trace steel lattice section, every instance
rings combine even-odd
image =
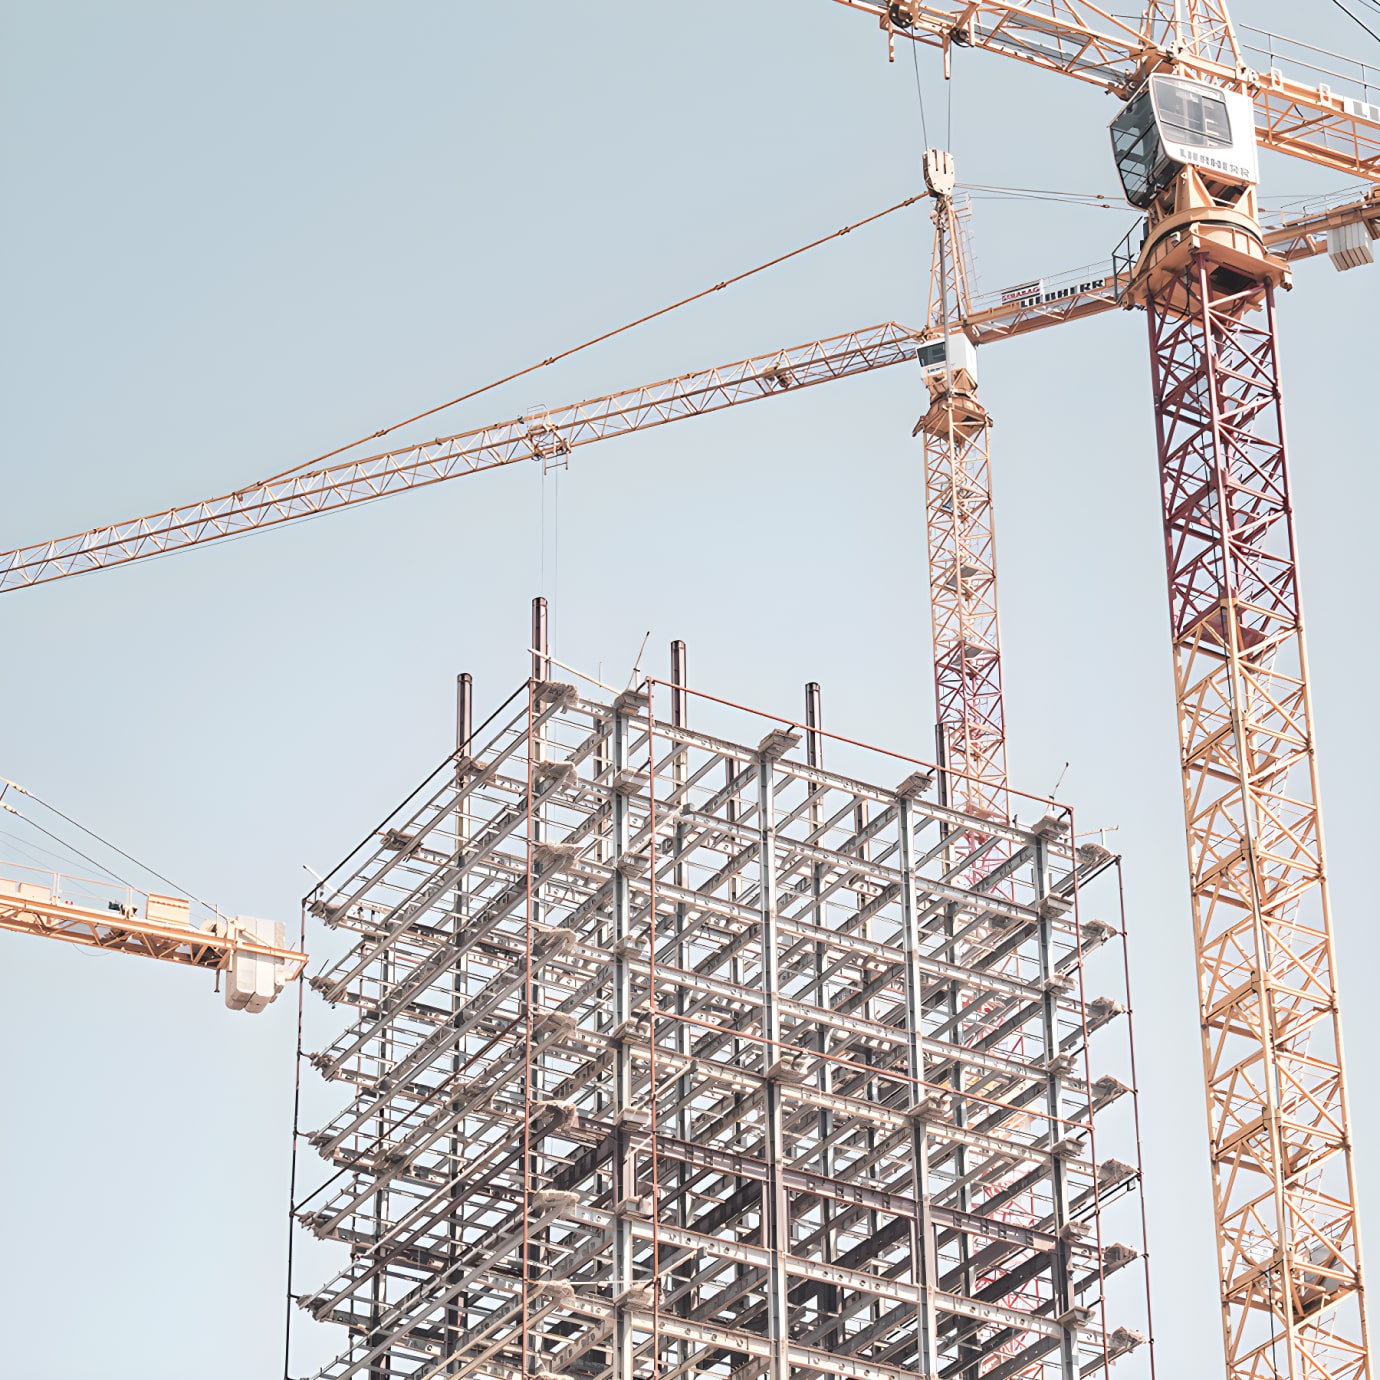
[[[1149,71],[1170,68],[1192,78],[1251,93],[1254,104],[1258,145],[1373,182],[1380,176],[1380,124],[1324,85],[1296,80],[1277,68],[1261,74],[1244,65],[1223,6],[1215,0],[1193,0],[1175,5],[1168,0],[1151,0],[1143,14],[1132,17],[1079,0],[908,0],[901,4],[875,4],[865,0],[835,0],[850,9],[874,16],[887,31],[890,46],[899,35],[947,51],[954,41],[1100,87],[1127,99]]]
[[[312,985],[356,1014],[311,1061],[352,1100],[311,1138],[332,1174],[298,1216],[319,1237],[349,1247],[349,1264],[301,1304],[349,1330],[349,1347],[320,1377],[493,1377],[847,1376],[862,1380],[1090,1375],[1141,1340],[1104,1314],[1139,1254],[1103,1235],[1136,1200],[1136,1167],[1097,1155],[1093,1119],[1123,1118],[1132,1100],[1116,1076],[1093,1076],[1086,1039],[1121,1011],[1115,1000],[1084,1000],[1083,969],[1118,931],[1079,912],[1115,867],[1106,849],[1074,846],[1062,811],[1022,828],[938,804],[933,775],[889,754],[856,752],[882,774],[870,780],[821,766],[820,734],[801,754],[798,734],[741,712],[753,734],[740,743],[654,716],[652,682],[608,702],[584,698],[572,686],[534,680],[497,718],[487,742],[447,764],[328,880],[313,908],[351,943]],[[1004,852],[977,888],[970,861]]]
[[[955,419],[955,410],[963,405],[951,396],[937,398],[923,431],[936,699],[952,801],[965,812],[1002,820],[1008,816],[1005,737],[997,611],[996,577],[988,448],[989,420],[973,397],[970,409]]]
[[[1229,1374],[1234,1380],[1287,1374],[1293,1380],[1355,1380],[1369,1371],[1335,979],[1279,386],[1272,288],[1199,256],[1148,302],[1194,917]]]
[[[478,428],[316,468],[294,470],[221,496],[0,554],[0,593],[230,537],[520,461],[564,465],[579,446],[910,360],[918,340],[912,331],[892,322],[784,349]]]
[[[937,191],[932,219],[935,227],[926,335],[944,340],[944,365],[926,377],[931,405],[914,430],[923,440],[930,605],[938,737],[947,775],[948,800],[967,813],[1004,821],[1009,815],[990,466],[988,456],[989,417],[978,400],[976,378],[953,358],[954,342],[963,339],[961,322],[970,314],[965,237],[967,202]],[[1004,850],[994,849],[987,866],[1002,860]]]

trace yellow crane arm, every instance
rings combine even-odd
[[[576,446],[913,359],[918,334],[893,322],[884,324],[791,348],[367,457],[284,474],[219,497],[0,554],[0,593],[263,528],[519,461],[561,466]]]
[[[0,929],[225,973],[227,1006],[253,1011],[262,1010],[285,984],[300,977],[308,955],[283,946],[277,934],[281,924],[241,919],[215,919],[207,929],[192,925],[187,902],[151,894],[145,898],[143,915],[133,903],[106,908],[64,900],[56,889],[41,883],[0,877]],[[271,933],[276,943],[261,936],[265,929]]]
[[[945,51],[946,63],[952,46],[983,49],[1089,83],[1127,99],[1147,73],[1172,66],[1183,74],[1252,95],[1259,145],[1346,174],[1380,182],[1380,104],[1333,92],[1327,84],[1297,81],[1274,66],[1262,74],[1242,64],[1229,32],[1220,43],[1203,45],[1204,51],[1177,51],[1142,33],[1139,26],[1084,0],[1031,0],[1024,4],[979,0],[947,0],[947,4],[906,0],[893,4],[877,4],[862,0],[833,0],[876,19],[892,43],[898,35]]]

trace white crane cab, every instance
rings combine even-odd
[[[1192,265],[1207,252],[1215,280],[1225,289],[1267,280],[1277,286],[1289,285],[1288,265],[1268,252],[1261,233],[1256,198],[1259,169],[1252,97],[1185,77],[1161,73],[1150,77],[1110,125],[1114,158],[1128,201],[1148,212],[1145,238],[1127,290],[1127,301],[1136,302],[1160,292],[1191,291]]]
[[[1153,74],[1110,125],[1114,157],[1128,202],[1142,209],[1150,206],[1157,194],[1169,186],[1182,166],[1194,166],[1213,180],[1252,185],[1260,180],[1251,96],[1180,76]]]

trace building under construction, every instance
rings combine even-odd
[[[1078,846],[1069,811],[1032,801],[1030,825],[959,812],[943,771],[822,733],[815,687],[802,723],[759,715],[687,690],[678,643],[671,678],[589,695],[536,656],[532,677],[478,730],[470,729],[468,679],[462,678],[459,748],[317,891],[312,909],[353,942],[312,984],[352,1018],[311,1062],[350,1093],[338,1116],[310,1135],[329,1176],[297,1213],[315,1235],[340,1245],[340,1273],[298,1300],[320,1321],[341,1324],[344,1349],[321,1377],[444,1376],[594,1380],[691,1374],[913,1380],[915,1376],[1090,1376],[1132,1352],[1125,1374],[1151,1374],[1144,1275],[1116,860],[1095,842]]]

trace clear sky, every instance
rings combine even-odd
[[[0,148],[5,189],[0,275],[4,549],[224,491],[312,456],[716,281],[918,191],[924,134],[909,53],[893,66],[868,20],[828,3],[366,4],[351,0],[178,4],[45,2],[0,8]],[[559,484],[528,464],[241,541],[1,598],[0,770],[230,911],[295,921],[301,893],[451,747],[454,673],[473,671],[481,714],[525,676],[528,600],[551,597],[556,655],[621,682],[650,629],[652,665],[682,636],[700,688],[791,713],[808,678],[821,681],[829,727],[919,755],[932,743],[916,376],[899,368],[578,452]],[[239,1380],[280,1375],[294,1012],[289,1000],[256,1019],[226,1012],[202,975],[0,935],[6,1339],[1,1370],[33,1380]],[[1126,856],[1162,1375],[1220,1373],[1202,1099],[1144,317],[1119,314],[983,350],[981,392],[992,415],[1013,781],[1043,794],[1069,762],[1061,793]],[[1280,318],[1363,1206],[1380,1213],[1376,884],[1376,426],[1378,269],[1337,274],[1325,260],[1301,266]],[[921,323],[931,227],[918,207],[428,425],[452,430],[887,320]],[[959,52],[948,88],[932,55],[920,58],[929,141],[949,144],[966,183],[1113,194],[1106,95],[981,54]],[[972,223],[981,286],[993,288],[1103,259],[1133,221],[1129,212],[981,197]],[[1241,0],[1236,18],[1380,62],[1380,46],[1328,5]],[[1277,201],[1344,182],[1267,155],[1263,192]],[[302,1329],[294,1375],[334,1353],[336,1337]],[[0,857],[36,841],[5,821]]]

